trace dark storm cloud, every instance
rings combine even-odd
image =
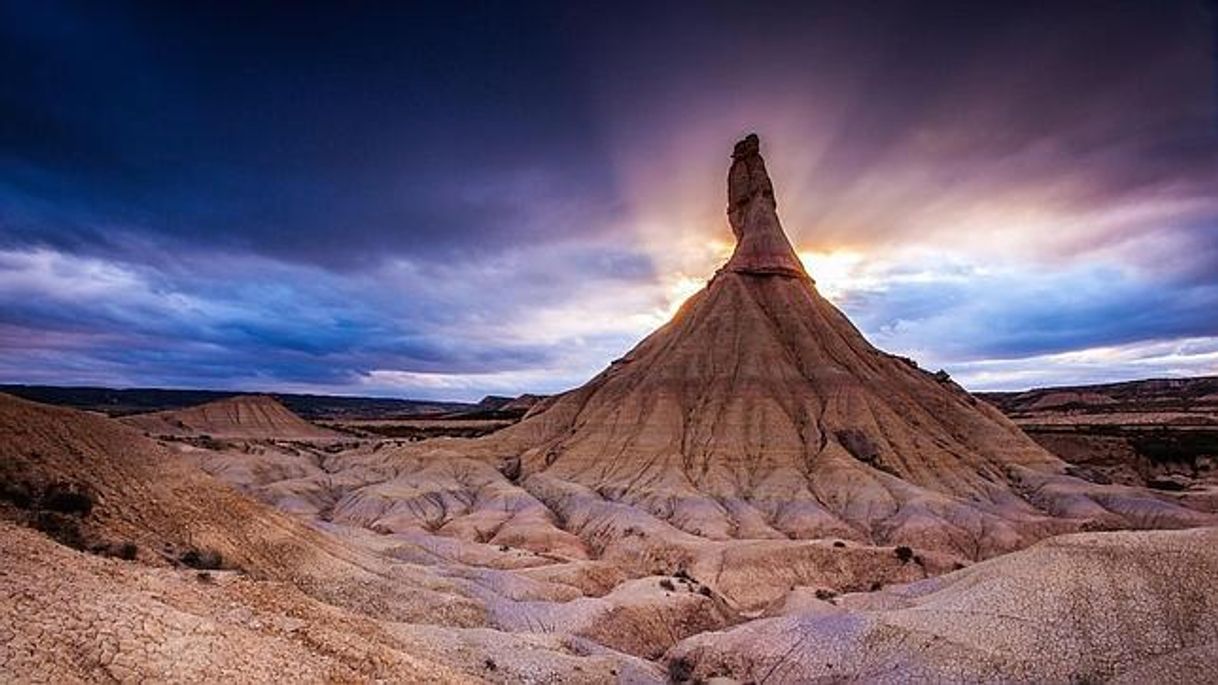
[[[601,31],[598,45],[607,56],[596,73],[610,86],[601,90],[601,102],[611,110],[609,127],[629,131],[618,140],[624,146],[638,130],[652,132],[648,142],[662,148],[696,108],[706,120],[723,119],[693,145],[717,151],[714,141],[753,127],[769,132],[771,145],[792,159],[785,167],[786,222],[798,239],[828,245],[905,239],[929,208],[1021,198],[1072,211],[1139,195],[1213,195],[1218,186],[1218,146],[1210,21],[1200,2],[977,3],[927,2],[804,3],[745,10],[735,7],[659,14],[642,23],[620,17],[614,28],[641,42],[631,51],[612,51],[619,35]],[[792,186],[795,173],[807,179]]]
[[[674,276],[700,277],[714,270],[697,246],[724,237],[722,167],[733,136],[760,129],[789,231],[801,249],[863,251],[881,284],[846,284],[841,302],[880,343],[949,364],[1029,357],[1096,346],[1213,336],[1218,247],[1218,103],[1212,2],[978,2],[572,3],[343,4],[21,3],[0,0],[0,343],[3,380],[415,391],[477,392],[486,381],[552,391],[597,369],[653,324]],[[967,262],[892,263],[905,247],[921,245],[963,254]]]
[[[113,382],[137,383],[139,376],[195,386],[202,380],[222,385],[261,383],[330,386],[355,385],[369,370],[387,368],[427,372],[475,373],[535,367],[553,360],[549,349],[516,341],[472,338],[479,327],[476,314],[452,310],[436,293],[423,291],[419,298],[403,298],[399,292],[379,296],[371,283],[354,286],[323,272],[292,267],[270,267],[256,260],[227,264],[227,273],[184,277],[151,269],[129,270],[98,261],[43,252],[8,255],[0,261],[0,288],[7,296],[0,320],[7,360],[0,368],[10,376],[54,369],[66,375],[97,362],[93,372],[112,374]],[[485,297],[510,315],[519,289],[508,288]],[[468,338],[437,330],[466,330]]]
[[[598,231],[615,214],[611,183],[597,163],[598,145],[562,64],[549,56],[554,37],[545,17],[520,6],[434,13],[389,4],[355,13],[338,6],[316,11],[286,10],[279,5],[177,8],[157,2],[131,6],[125,12],[97,5],[55,2],[8,8],[3,25],[3,155],[5,205],[51,205],[64,214],[43,222],[32,216],[6,226],[7,242],[37,242],[76,249],[129,247],[128,232],[162,245],[224,246],[313,263],[350,266],[392,254],[467,255],[525,241]]]

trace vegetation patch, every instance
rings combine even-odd
[[[202,570],[219,570],[224,568],[223,561],[223,557],[220,552],[212,550],[198,550],[192,549],[183,553],[179,556],[179,560],[182,564],[191,568]]]
[[[50,485],[41,497],[41,508],[55,512],[75,516],[87,516],[92,510],[94,503],[92,497],[85,493],[77,490],[66,484],[58,483]]]
[[[131,542],[125,542],[111,548],[112,554],[117,558],[129,561],[136,559],[138,554],[138,546]]]
[[[693,664],[686,657],[678,657],[669,661],[667,667],[669,681],[673,683],[682,683],[691,681],[694,670]]]
[[[0,481],[0,499],[13,507],[6,512],[12,520],[44,533],[60,544],[82,551],[94,551],[81,522],[94,510],[94,498],[83,488],[66,482],[54,482],[42,485],[12,478],[10,473],[4,473]],[[108,550],[108,545],[101,545],[103,549]]]
[[[1218,456],[1218,431],[1160,429],[1131,437],[1130,441],[1137,452],[1154,464],[1194,464],[1200,458],[1210,456]]]
[[[38,511],[32,521],[32,527],[46,534],[60,544],[82,551],[87,549],[85,538],[78,519],[72,516],[50,511]]]

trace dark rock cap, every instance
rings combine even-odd
[[[728,179],[728,219],[737,241],[736,249],[724,269],[741,273],[790,276],[807,278],[807,274],[784,233],[777,215],[773,187],[760,152],[760,140],[756,134],[750,134],[734,145]]]

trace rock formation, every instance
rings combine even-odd
[[[1104,385],[1038,389],[1021,392],[987,393],[983,398],[997,406],[1039,444],[1071,464],[1074,471],[1096,481],[1148,487],[1196,509],[1218,513],[1218,377],[1202,377],[1132,381]]]
[[[777,205],[772,184],[760,153],[760,142],[758,136],[751,134],[735,145],[728,180],[728,220],[738,244],[724,269],[741,273],[760,275],[781,275],[806,278],[806,272],[786,237],[777,214]]]
[[[479,439],[439,439],[299,457],[257,450],[198,460],[206,470],[287,511],[318,518],[343,535],[368,535],[399,558],[431,563],[477,563],[506,569],[560,560],[542,575],[601,595],[627,579],[684,571],[739,615],[754,615],[786,597],[793,587],[855,591],[913,581],[1028,545],[1052,535],[1088,530],[1212,525],[1218,518],[1143,488],[1091,482],[1033,442],[996,410],[949,381],[876,349],[822,296],[798,264],[777,220],[772,189],[754,137],[738,145],[729,176],[729,222],[740,236],[736,254],[671,320],[583,387],[539,401],[519,423]]]
[[[296,415],[272,397],[261,395],[239,395],[185,409],[133,415],[123,418],[124,422],[140,428],[150,434],[183,437],[209,436],[218,438],[319,439],[341,437],[338,433],[316,426]]]
[[[408,453],[499,460],[526,492],[555,511],[568,528],[598,549],[626,529],[671,528],[704,541],[840,538],[876,545],[909,545],[975,559],[1020,548],[1048,535],[1090,528],[1197,526],[1213,520],[1143,490],[1094,484],[1069,476],[1064,463],[1034,443],[999,412],[952,383],[871,346],[845,316],[817,292],[782,231],[757,136],[751,135],[736,145],[728,180],[728,219],[739,243],[727,265],[667,323],[586,385],[539,403],[522,422],[479,440],[428,445]],[[596,531],[571,529],[572,524],[594,520]]]

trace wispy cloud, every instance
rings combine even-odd
[[[1218,374],[1218,336],[1080,349],[1067,352],[1010,359],[984,360],[960,363],[954,366],[956,380],[975,390],[995,390],[1016,389],[1066,384],[1086,384],[1152,377],[1181,377]]]

